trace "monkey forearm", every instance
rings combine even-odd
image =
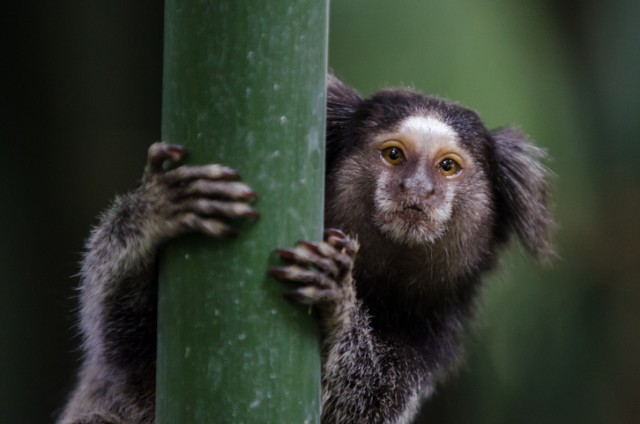
[[[102,216],[100,223],[89,238],[81,272],[81,323],[85,338],[85,349],[89,356],[101,358],[105,353],[114,361],[132,365],[147,363],[155,351],[156,297],[157,291],[155,261],[159,244],[188,232],[197,232],[219,238],[232,232],[226,221],[257,216],[256,211],[247,203],[256,197],[250,187],[238,180],[239,176],[235,171],[222,165],[180,166],[166,171],[162,163],[180,161],[186,152],[181,146],[155,142],[149,149],[147,165],[141,186],[127,195],[116,198],[113,204]]]
[[[111,208],[106,211],[88,241],[81,271],[82,282],[80,287],[81,297],[81,321],[87,344],[92,355],[105,355],[106,338],[112,339],[114,333],[127,334],[136,338],[144,325],[152,325],[154,306],[149,303],[155,301],[153,280],[155,271],[154,266],[156,251],[159,240],[148,228],[148,208],[140,189],[115,199]],[[120,327],[128,327],[127,331],[120,331]]]
[[[256,196],[248,185],[238,181],[239,175],[232,169],[219,165],[165,167],[167,161],[175,165],[186,155],[184,147],[158,142],[149,147],[147,164],[141,186],[127,195],[117,197],[110,208],[105,212],[88,240],[80,274],[81,326],[84,338],[84,358],[77,385],[60,419],[61,423],[86,423],[109,422],[146,424],[154,422],[157,294],[156,255],[161,243],[190,231],[220,238],[233,232],[227,223],[234,220],[257,217],[257,213],[249,204]]]
[[[406,351],[402,352],[396,346],[383,342],[371,328],[369,315],[359,305],[351,311],[343,327],[332,335],[328,335],[325,340],[325,357],[323,375],[323,409],[322,422],[334,424],[360,422],[387,424],[408,422],[408,417],[416,410],[420,385],[417,378],[413,378],[414,372],[405,368],[409,358],[404,358]]]
[[[299,303],[317,305],[323,332],[323,402],[322,423],[327,424],[344,424],[357,422],[386,424],[407,422],[417,407],[418,394],[423,385],[416,369],[410,364],[415,364],[415,351],[397,339],[396,334],[384,338],[371,326],[371,317],[361,301],[357,299],[352,272],[354,259],[359,248],[357,242],[338,230],[328,228],[321,243],[301,242],[291,249],[278,249],[279,254],[291,265],[272,269],[272,274],[280,279],[300,284],[286,295]]]
[[[102,216],[99,224],[93,231],[87,242],[87,250],[84,256],[81,272],[84,284],[91,284],[93,280],[98,280],[98,286],[104,287],[99,281],[122,280],[128,275],[137,273],[154,260],[159,239],[150,231],[149,218],[150,205],[145,201],[141,188],[130,193],[116,198],[111,206]]]

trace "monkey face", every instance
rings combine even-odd
[[[455,216],[465,215],[466,223],[478,227],[489,218],[487,205],[490,195],[486,177],[470,150],[466,149],[457,131],[435,114],[414,114],[399,121],[392,131],[380,132],[365,144],[372,155],[375,185],[373,218],[375,225],[382,234],[394,242],[414,246],[432,244],[446,236],[459,239],[459,234],[452,233],[456,230]],[[470,208],[474,213],[467,213]]]
[[[534,146],[521,132],[509,127],[489,131],[476,113],[455,103],[406,89],[389,89],[380,91],[365,100],[352,89],[331,75],[328,82],[327,105],[327,179],[325,224],[342,228],[350,234],[359,237],[364,252],[409,246],[428,251],[429,260],[443,263],[450,274],[466,272],[489,263],[496,248],[503,245],[515,234],[526,248],[537,257],[544,258],[553,255],[549,232],[553,222],[548,206],[548,170],[544,165],[545,151]]]

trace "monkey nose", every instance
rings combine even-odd
[[[416,195],[420,197],[428,197],[434,194],[435,186],[429,178],[424,177],[422,178],[409,178],[403,179],[400,183],[400,188],[403,193],[407,194]]]

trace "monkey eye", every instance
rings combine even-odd
[[[382,156],[386,162],[392,165],[397,165],[404,160],[404,155],[399,147],[392,146],[386,148],[381,151]]]
[[[455,160],[451,158],[445,158],[439,162],[437,166],[440,172],[444,176],[453,176],[458,174],[461,172],[462,168],[459,163]]]

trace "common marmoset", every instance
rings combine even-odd
[[[366,99],[331,75],[328,82],[325,228],[324,242],[302,242],[291,248],[278,250],[285,264],[270,271],[277,278],[294,283],[289,299],[318,308],[323,337],[322,423],[409,423],[421,403],[459,359],[461,338],[472,317],[483,274],[495,265],[498,252],[514,234],[529,252],[540,259],[550,255],[549,227],[552,221],[548,207],[548,172],[542,161],[546,155],[513,128],[488,131],[476,113],[457,104],[408,90],[383,90]],[[90,236],[82,264],[80,291],[80,320],[84,343],[84,358],[76,388],[59,422],[66,423],[154,423],[155,389],[156,253],[162,242],[191,230],[220,238],[229,232],[228,219],[257,216],[250,202],[256,195],[231,169],[219,165],[178,167],[167,171],[161,166],[164,161],[178,162],[185,153],[180,146],[157,143],[151,146],[142,186],[115,200]]]

